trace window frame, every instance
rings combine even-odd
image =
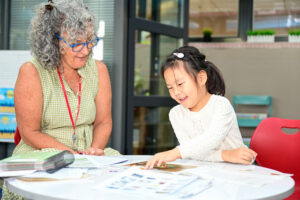
[[[3,50],[8,50],[9,48],[9,41],[10,25],[11,1],[9,0],[4,0],[0,2],[1,6],[0,8],[2,12],[1,13],[1,32],[2,30],[0,37],[1,42],[0,43],[0,49]]]
[[[151,33],[155,37],[161,34],[162,35],[168,36],[176,38],[183,38],[183,43],[187,45],[188,39],[188,17],[189,1],[182,0],[183,12],[183,27],[176,27],[160,23],[155,21],[151,21],[137,17],[136,16],[136,0],[129,0],[129,17],[128,30],[127,59],[128,57],[127,64],[128,68],[127,69],[126,106],[126,135],[125,154],[133,154],[133,134],[134,112],[134,107],[169,107],[178,104],[172,99],[168,96],[163,96],[153,95],[149,96],[135,95],[134,92],[134,79],[135,47],[135,30],[147,31]],[[151,46],[151,52],[153,49]],[[158,7],[158,1],[157,4]]]
[[[238,13],[239,11],[238,18],[238,32],[236,36],[213,37],[212,38],[212,42],[229,42],[227,41],[234,42],[239,42],[240,40],[245,41],[247,40],[247,31],[249,30],[253,30],[254,8],[254,0],[246,0],[248,1],[243,0],[239,0],[239,4],[238,6],[239,8]],[[288,35],[282,36],[276,36],[275,34],[275,42],[287,42],[288,40]],[[189,37],[187,42],[203,42],[203,37]]]

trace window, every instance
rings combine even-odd
[[[173,131],[169,121],[168,114],[170,110],[170,107],[157,107],[153,108],[145,107],[134,107],[134,114],[133,137],[133,154],[152,154],[163,151],[168,150],[174,147],[177,143],[177,139]]]
[[[129,22],[127,56],[127,83],[126,88],[127,92],[126,99],[126,141],[125,154],[153,154],[157,152],[167,150],[176,146],[177,141],[170,124],[168,120],[169,109],[178,103],[171,99],[160,72],[161,66],[169,54],[178,47],[183,45],[184,41],[187,41],[187,29],[183,29],[188,25],[182,23],[187,21],[188,17],[188,2],[183,0],[146,0],[133,0],[129,2]]]
[[[37,4],[41,2],[37,0],[35,1],[34,1],[12,0],[11,3],[11,16],[10,23],[9,44],[9,49],[14,50],[27,50],[30,48],[29,43],[29,27],[31,18],[34,16],[34,11]]]
[[[134,89],[135,95],[147,95],[145,96],[153,95],[157,95],[168,96],[169,94],[164,82],[163,78],[161,77],[160,68],[168,55],[175,49],[182,45],[183,42],[182,39],[175,38],[163,35],[156,35],[151,33],[147,31],[143,31],[137,30],[135,33],[136,42],[135,45],[135,50],[136,54],[135,56],[134,85]],[[152,54],[151,53],[151,47],[153,47],[153,43],[152,38],[156,37],[157,42],[158,46],[156,51],[152,51]],[[151,60],[151,56],[154,53],[152,61]]]
[[[183,23],[182,18],[183,11],[182,0],[159,0],[161,1],[153,0],[136,0],[136,17],[148,20],[152,20],[163,24],[170,25],[177,27],[183,27]]]
[[[20,0],[11,0],[11,8],[10,31],[9,35],[10,39],[10,43],[9,49],[14,50],[29,50],[30,48],[29,34],[30,28],[30,23],[35,11],[37,5],[43,2],[39,0],[26,0],[28,1]],[[113,40],[114,34],[113,30],[114,8],[114,1],[98,0],[86,0],[84,1],[90,10],[93,15],[95,16],[96,26],[105,30],[97,30],[103,33],[100,40],[99,44],[104,45],[100,48],[94,48],[98,50],[97,53],[101,53],[101,55],[97,55],[97,57],[104,61],[109,68],[112,66],[113,52]]]
[[[287,35],[290,29],[300,29],[300,0],[254,0],[254,19],[253,28],[254,30],[261,29],[271,29],[275,30],[275,35]]]
[[[189,37],[203,37],[202,33],[203,29],[208,28],[214,32],[212,33],[213,37],[217,36],[237,36],[238,28],[238,15],[239,3],[238,5],[239,0],[190,0],[189,11]]]

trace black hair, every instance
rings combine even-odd
[[[161,68],[161,73],[164,78],[164,72],[169,68],[173,68],[178,67],[179,64],[178,61],[182,61],[185,69],[187,73],[191,75],[194,79],[197,84],[197,74],[202,70],[206,71],[207,77],[206,88],[209,93],[224,96],[225,94],[225,83],[222,75],[219,69],[211,62],[205,60],[206,56],[200,52],[197,48],[190,46],[183,46],[173,51],[167,58],[165,62]]]

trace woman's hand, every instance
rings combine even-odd
[[[88,155],[93,155],[102,156],[106,155],[104,153],[104,150],[102,149],[97,148],[93,147],[89,147],[85,153]]]
[[[231,150],[223,150],[222,153],[222,157],[224,161],[234,163],[246,164],[247,165],[252,164],[255,159],[257,155],[257,153],[250,149],[243,147],[241,148],[239,148]]]
[[[174,148],[174,149],[167,151],[155,154],[147,163],[145,166],[146,169],[151,169],[156,166],[158,166],[158,167],[167,162],[173,161],[179,158],[181,158],[181,156],[180,152],[178,148]]]

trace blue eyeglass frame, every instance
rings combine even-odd
[[[56,37],[61,40],[65,43],[71,47],[73,52],[80,52],[86,45],[88,49],[91,49],[97,45],[100,39],[101,38],[96,37],[96,38],[90,41],[85,43],[79,43],[70,45],[72,44],[70,44],[61,37],[56,33],[55,32]],[[95,45],[90,48],[88,46],[89,43],[95,40],[97,41],[96,45]],[[77,51],[74,51],[74,47],[78,46],[79,45],[83,45],[81,49]]]

